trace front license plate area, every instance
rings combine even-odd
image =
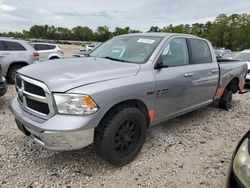
[[[27,136],[31,135],[30,134],[30,132],[26,130],[23,124],[16,119],[16,121],[15,119],[18,129],[22,132]]]

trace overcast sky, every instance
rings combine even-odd
[[[121,27],[129,26],[134,29],[139,29],[146,32],[152,25],[163,27],[172,24],[188,23],[203,22],[203,23],[209,20],[214,20],[216,16],[222,13],[228,14],[237,13],[250,13],[250,0],[65,0],[0,0],[0,32],[7,31],[22,31],[22,29],[29,29],[32,25],[39,24],[41,25],[46,24],[71,28],[78,25],[84,26],[88,26],[94,30],[100,25],[108,25],[112,31],[116,26]]]

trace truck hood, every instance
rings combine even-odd
[[[71,89],[82,86],[94,83],[110,80],[131,76],[136,75],[140,68],[140,65],[120,62],[110,60],[102,58],[87,57],[89,58],[71,58],[67,59],[53,60],[41,62],[27,66],[19,70],[18,73],[31,78],[45,83],[52,92],[65,92]]]

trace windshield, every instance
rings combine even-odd
[[[140,63],[145,63],[153,52],[154,50],[162,39],[162,37],[137,36],[120,36],[112,39],[106,42],[92,52],[89,56],[94,57],[106,58],[109,59],[122,62],[133,63],[142,64]]]
[[[233,59],[246,61],[250,61],[250,52],[240,52],[240,53],[236,55]]]

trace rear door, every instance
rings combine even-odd
[[[12,41],[2,40],[3,48],[4,46],[3,51],[0,52],[1,59],[0,61],[3,65],[3,72],[6,77],[8,66],[9,68],[10,63],[15,62],[25,62],[26,58],[25,56],[26,56],[27,49],[20,43],[16,41]]]
[[[217,88],[219,79],[219,67],[217,61],[213,61],[213,60],[209,45],[207,41],[202,39],[193,38],[189,38],[188,41],[190,52],[191,57],[190,60],[190,67],[192,67],[192,72],[193,76],[189,78],[192,80],[193,94],[192,102],[195,106],[197,103],[197,105],[211,101],[213,98]]]
[[[177,114],[181,113],[187,109],[192,106],[192,98],[193,92],[192,81],[191,77],[192,69],[189,63],[189,56],[187,42],[186,38],[182,37],[176,37],[169,40],[165,45],[157,61],[168,67],[160,69],[155,69],[154,72],[156,80],[156,105],[155,117],[156,121],[168,118]]]
[[[6,52],[5,47],[3,41],[0,40],[0,64],[2,67],[3,71],[3,75],[7,74],[6,73],[5,69],[6,70],[7,69],[7,65],[6,60],[8,57],[7,53],[9,52]]]
[[[22,44],[16,41],[3,41],[4,45],[5,51],[3,54],[7,55],[5,57],[12,61],[12,62],[21,61],[24,59],[25,59],[25,55],[27,50]]]
[[[6,76],[9,64],[12,59],[12,51],[10,50],[6,44],[6,41],[2,40],[0,40],[0,63],[2,67],[3,76]]]

